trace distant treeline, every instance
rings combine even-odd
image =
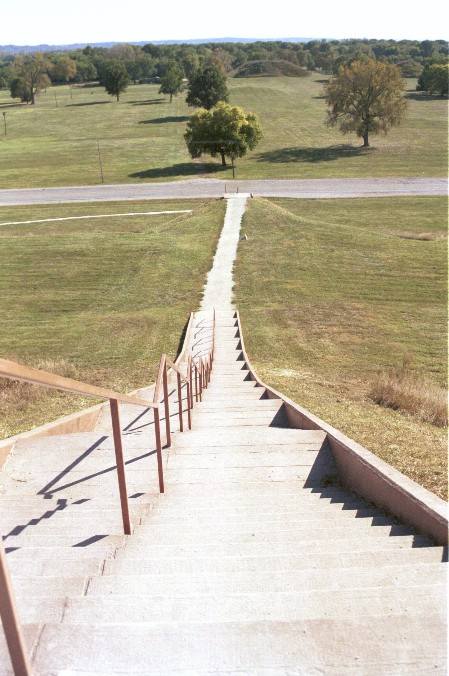
[[[45,54],[48,79],[54,84],[101,81],[105,70],[112,60],[121,62],[125,66],[130,80],[137,83],[163,77],[170,63],[177,62],[187,80],[207,62],[213,62],[230,76],[279,75],[301,76],[313,70],[328,74],[335,74],[340,66],[356,59],[370,57],[399,66],[403,77],[419,77],[426,66],[434,64],[446,64],[448,60],[448,42],[441,40],[433,41],[395,40],[352,40],[316,40],[300,43],[289,42],[215,43],[197,45],[187,44],[148,44],[143,46],[120,44],[107,48],[89,46],[71,51],[56,51]],[[0,87],[9,87],[12,80],[16,76],[15,59],[20,58],[13,55],[0,55]]]

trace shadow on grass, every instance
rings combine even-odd
[[[5,109],[16,108],[25,107],[29,104],[16,102],[10,102],[12,103],[8,103],[0,104],[0,109],[7,108]]]
[[[259,154],[256,160],[260,162],[284,163],[293,162],[307,162],[312,163],[316,162],[331,161],[343,158],[348,158],[362,156],[371,150],[346,144],[342,144],[320,148],[321,147],[308,147],[304,148],[298,147],[292,147],[274,150]]]
[[[66,107],[78,107],[91,106],[98,105],[109,104],[113,101],[91,101],[89,102],[77,103],[67,104]]]
[[[427,94],[423,92],[407,92],[404,97],[409,100],[420,101],[438,101],[447,100],[447,97],[436,95]]]
[[[167,101],[163,98],[156,98],[156,99],[127,101],[127,103],[131,104],[132,105],[152,105],[161,104]]]
[[[181,115],[183,116],[169,116],[158,118],[151,118],[153,119],[139,121],[139,124],[159,124],[168,123],[185,122],[189,120],[189,116]]]
[[[210,162],[198,164],[186,162],[164,167],[159,167],[136,172],[129,174],[129,177],[142,179],[149,178],[159,178],[179,176],[189,176],[207,173],[209,174],[218,173],[229,168],[230,167],[223,167],[219,164]]]

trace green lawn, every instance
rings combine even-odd
[[[447,457],[446,430],[424,423],[409,415],[377,406],[367,397],[370,385],[378,370],[401,365],[404,357],[411,358],[414,373],[445,388],[447,380],[447,296],[446,277],[447,243],[446,237],[447,205],[445,198],[402,198],[344,200],[251,200],[243,225],[249,239],[240,243],[236,271],[236,296],[242,318],[248,352],[262,378],[426,487],[444,497],[447,489]]]
[[[186,106],[184,93],[170,102],[158,94],[158,85],[136,85],[130,86],[118,104],[102,88],[54,87],[41,94],[35,107],[14,103],[6,90],[0,91],[0,112],[6,112],[8,134],[4,136],[0,126],[0,187],[19,187],[92,184],[100,182],[96,139],[99,139],[106,183],[134,182],[204,176],[231,178],[231,169],[222,170],[219,162],[208,159],[192,162],[186,150],[183,135],[187,119],[193,110]],[[305,78],[258,78],[230,80],[231,101],[259,114],[265,136],[256,150],[238,162],[238,178],[293,178],[375,176],[445,176],[447,172],[447,101],[436,98],[416,97],[413,81],[409,81],[407,117],[402,126],[391,131],[387,137],[372,137],[373,147],[367,151],[360,150],[360,141],[353,136],[345,136],[324,126],[325,110],[320,75],[314,74]]]
[[[0,311],[2,318],[0,337],[0,356],[36,365],[48,360],[55,363],[55,368],[90,383],[114,387],[122,391],[153,382],[161,353],[176,354],[188,313],[198,307],[206,275],[211,266],[224,215],[224,201],[136,202],[1,208],[0,222],[68,216],[176,209],[193,209],[193,214],[126,217],[59,222],[14,226],[0,226]],[[79,397],[60,394],[48,394],[40,388],[38,397],[26,396],[24,401],[18,400],[2,380],[0,384],[0,439],[92,403]]]

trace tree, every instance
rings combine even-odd
[[[49,62],[45,60],[42,54],[37,53],[29,56],[20,56],[15,59],[14,66],[15,79],[20,80],[22,93],[26,98],[19,97],[23,100],[28,100],[34,105],[36,96],[38,92],[50,85],[50,81],[47,72],[50,67]]]
[[[120,98],[120,94],[126,90],[129,83],[129,79],[127,71],[125,67],[121,62],[115,61],[107,62],[102,73],[102,82],[108,94],[115,96],[118,102]]]
[[[170,103],[172,102],[173,96],[177,94],[182,90],[183,82],[183,73],[179,65],[175,62],[170,62],[164,74],[161,79],[161,85],[159,91],[159,93],[170,95]]]
[[[382,132],[386,134],[390,127],[398,125],[403,117],[406,107],[406,102],[403,96],[405,84],[401,77],[399,67],[372,59],[353,61],[351,65],[341,66],[336,77],[332,78],[325,88],[325,98],[329,107],[327,123],[332,126],[338,125],[343,134],[353,132],[363,139],[363,147],[369,147],[369,133],[377,133]]]
[[[62,55],[55,58],[50,67],[50,74],[52,82],[65,83],[75,78],[77,71],[77,65],[75,61],[66,55]]]
[[[424,91],[435,95],[444,96],[448,96],[448,78],[449,74],[448,65],[444,64],[427,64],[424,68],[418,80],[416,89],[419,91]]]
[[[32,98],[30,89],[26,82],[21,77],[16,77],[11,80],[9,85],[10,93],[12,98],[19,98],[22,102],[29,103],[31,102]]]
[[[188,150],[192,158],[198,158],[207,153],[213,157],[221,156],[222,166],[227,166],[226,157],[231,159],[234,175],[234,163],[236,158],[242,157],[256,146],[262,136],[260,124],[255,114],[245,111],[241,108],[220,101],[213,110],[200,109],[193,114],[187,124],[187,128],[184,136]]]
[[[189,83],[188,94],[186,100],[189,106],[202,107],[209,110],[220,101],[228,101],[229,95],[226,83],[226,76],[220,68],[213,64],[209,63],[194,73]]]

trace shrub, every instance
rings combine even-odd
[[[380,405],[407,413],[424,421],[440,427],[445,427],[448,423],[447,391],[414,373],[411,369],[409,360],[405,359],[401,368],[392,369],[379,373],[373,382],[368,396],[375,402]]]

